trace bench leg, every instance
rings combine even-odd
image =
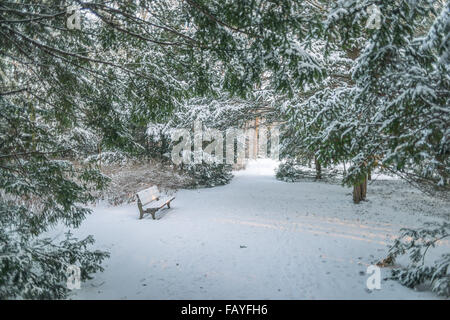
[[[157,212],[152,210],[150,213],[151,213],[153,221],[154,219],[155,221],[155,213]]]
[[[137,197],[137,205],[139,210],[140,216],[139,214],[139,219],[142,219],[144,214],[144,210],[143,209],[142,204],[138,196]]]
[[[170,208],[170,200],[167,204],[167,207]]]

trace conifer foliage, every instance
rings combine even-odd
[[[391,278],[397,280],[404,285],[413,288],[419,285],[430,285],[432,291],[442,296],[450,297],[450,253],[438,254],[437,258],[429,258],[440,241],[444,241],[450,237],[450,224],[446,222],[440,224],[427,224],[423,227],[419,229],[402,229],[401,237],[397,239],[390,249],[389,257],[393,263],[397,257],[404,255],[408,255],[410,262],[406,267],[393,270]]]
[[[309,94],[298,95],[297,99],[286,102],[281,108],[286,120],[283,153],[288,156],[306,155],[315,157],[325,165],[346,162],[351,163],[344,178],[344,183],[357,188],[363,188],[368,175],[375,167],[395,173],[428,192],[448,191],[450,167],[449,156],[450,142],[448,128],[450,123],[449,49],[448,33],[450,26],[448,1],[365,1],[343,0],[330,3],[325,24],[328,53],[323,56],[328,73],[323,83],[326,87],[312,87]],[[367,8],[374,4],[378,6],[381,14],[380,28],[372,29],[364,27],[369,17]],[[359,202],[363,197],[355,197],[355,202]]]
[[[65,298],[69,290],[64,286],[64,274],[69,263],[81,267],[83,279],[101,269],[100,263],[108,254],[87,249],[93,238],[78,240],[70,237],[58,244],[42,235],[58,224],[76,228],[90,211],[85,206],[94,200],[93,191],[103,187],[108,180],[86,162],[79,166],[71,160],[97,153],[121,151],[139,155],[145,148],[146,140],[145,131],[149,122],[165,118],[182,99],[214,93],[218,88],[243,95],[251,90],[265,72],[272,72],[271,81],[276,88],[288,92],[306,78],[318,78],[322,74],[314,60],[305,53],[299,41],[321,28],[314,16],[304,15],[312,9],[295,2],[277,1],[273,2],[209,1],[72,1],[41,1],[14,0],[0,3],[0,269],[0,298]],[[80,28],[69,27],[68,21],[76,11],[80,14]]]
[[[87,205],[95,200],[95,191],[104,188],[108,179],[83,158],[94,158],[100,154],[164,157],[170,145],[167,135],[172,128],[190,127],[200,112],[205,126],[221,129],[243,123],[256,113],[268,108],[273,121],[283,123],[282,154],[287,159],[313,159],[319,167],[350,162],[343,183],[353,187],[355,203],[365,199],[367,175],[376,167],[395,173],[429,192],[448,191],[450,179],[450,69],[450,2],[435,0],[371,0],[241,1],[229,0],[141,1],[65,0],[43,1],[12,0],[0,2],[0,298],[66,298],[65,272],[68,265],[80,266],[82,280],[99,270],[108,253],[88,249],[94,238],[76,239],[69,233],[62,243],[43,236],[55,226],[78,227],[89,211]],[[365,27],[373,4],[380,10],[380,27],[373,29]],[[76,11],[80,14],[80,28],[69,27],[68,20]],[[219,183],[229,182],[229,171],[220,167]],[[448,289],[448,283],[443,280],[436,285],[440,293]],[[209,170],[196,167],[195,172],[208,179]],[[432,269],[433,279],[442,276],[442,268]]]

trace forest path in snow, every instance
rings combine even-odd
[[[393,281],[382,281],[381,290],[369,291],[366,287],[366,267],[387,256],[387,247],[399,233],[400,228],[420,226],[424,221],[442,221],[441,214],[449,214],[445,203],[430,199],[398,181],[381,181],[369,186],[368,201],[357,205],[351,202],[351,190],[338,185],[315,182],[288,183],[275,180],[274,169],[277,163],[267,160],[261,160],[250,164],[246,170],[236,172],[233,180],[229,185],[207,189],[179,191],[171,209],[159,220],[154,221],[149,217],[139,221],[137,207],[133,204],[116,207],[98,207],[76,232],[78,236],[94,234],[97,248],[110,251],[111,257],[104,263],[105,271],[95,275],[94,279],[82,284],[82,289],[75,291],[71,298],[94,299],[435,299],[435,295],[427,291],[420,292],[406,288]],[[388,269],[382,269],[382,277],[388,276]]]

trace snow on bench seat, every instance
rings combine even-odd
[[[153,186],[141,191],[136,194],[137,198],[137,203],[140,214],[139,219],[142,219],[145,213],[150,213],[155,220],[155,213],[160,209],[167,205],[168,208],[170,208],[170,202],[176,197],[166,196],[162,196],[157,186]]]

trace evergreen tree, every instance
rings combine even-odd
[[[363,36],[367,38],[352,70],[352,78],[355,83],[355,92],[350,102],[354,105],[353,120],[357,145],[351,144],[357,153],[351,160],[353,165],[349,170],[349,181],[361,180],[376,164],[381,164],[383,168],[398,174],[422,187],[433,185],[448,189],[450,168],[449,163],[449,145],[448,126],[450,122],[448,106],[450,97],[449,88],[448,32],[450,27],[449,12],[449,2],[444,4],[440,1],[401,1],[377,3],[382,15],[382,21],[379,29],[366,30],[360,26],[367,15],[366,8],[374,2],[368,1],[338,1],[330,13],[328,23],[331,30],[338,31],[344,46],[349,40]]]
[[[299,151],[313,156],[324,164],[350,162],[350,166],[344,178],[344,183],[354,187],[354,199],[356,203],[365,198],[367,178],[373,168],[379,167],[399,175],[423,189],[448,190],[449,174],[449,138],[447,130],[450,121],[448,108],[449,102],[448,54],[449,4],[438,1],[387,1],[383,2],[344,0],[331,4],[325,26],[328,52],[324,59],[328,77],[309,94],[299,94],[297,99],[285,102],[281,110],[286,120],[283,147],[284,154],[297,156]],[[381,13],[380,29],[369,29],[364,27],[369,17],[367,9],[374,4],[378,6]]]
[[[344,181],[354,187],[355,203],[364,198],[366,176],[377,164],[421,186],[432,185],[448,191],[450,166],[449,161],[449,2],[426,0],[340,0],[274,1],[190,0],[175,2],[169,0],[147,1],[65,1],[61,0],[36,2],[17,0],[0,3],[0,242],[0,297],[63,298],[68,293],[63,284],[65,267],[70,264],[79,264],[83,279],[101,268],[99,264],[107,254],[86,249],[92,238],[79,241],[70,236],[59,245],[41,235],[59,222],[71,227],[77,227],[89,211],[84,206],[94,200],[93,191],[104,186],[106,179],[96,170],[86,165],[80,167],[67,160],[95,153],[118,151],[139,154],[146,148],[147,123],[160,123],[187,100],[201,96],[220,101],[222,91],[234,99],[237,93],[244,102],[257,87],[274,94],[268,99],[289,107],[282,110],[288,119],[286,152],[295,157],[301,147],[320,164],[325,165],[347,161],[351,164]],[[366,9],[376,4],[381,13],[380,29],[364,28],[370,15]],[[75,13],[70,5],[77,5],[81,16],[80,29],[69,28]],[[236,112],[238,122],[246,119],[243,110],[230,108],[224,115]]]
[[[91,237],[80,241],[70,236],[59,244],[43,237],[43,233],[59,223],[76,228],[90,211],[85,206],[94,199],[93,191],[104,186],[106,179],[95,168],[74,166],[71,161],[62,159],[98,152],[121,150],[138,154],[144,148],[146,123],[165,117],[182,99],[215,92],[216,87],[243,95],[259,83],[263,73],[271,72],[271,82],[275,88],[289,92],[306,79],[320,78],[322,71],[304,50],[308,38],[322,28],[310,6],[284,1],[256,1],[248,3],[237,1],[108,1],[95,0],[88,2],[63,0],[35,2],[17,0],[0,3],[0,175],[1,209],[0,298],[65,298],[68,292],[64,284],[66,267],[73,263],[82,268],[82,279],[101,269],[100,263],[108,254],[86,249],[93,241]],[[80,28],[70,28],[77,12],[81,15]],[[222,76],[223,81],[218,84],[211,70]],[[75,4],[78,11],[71,10]]]

